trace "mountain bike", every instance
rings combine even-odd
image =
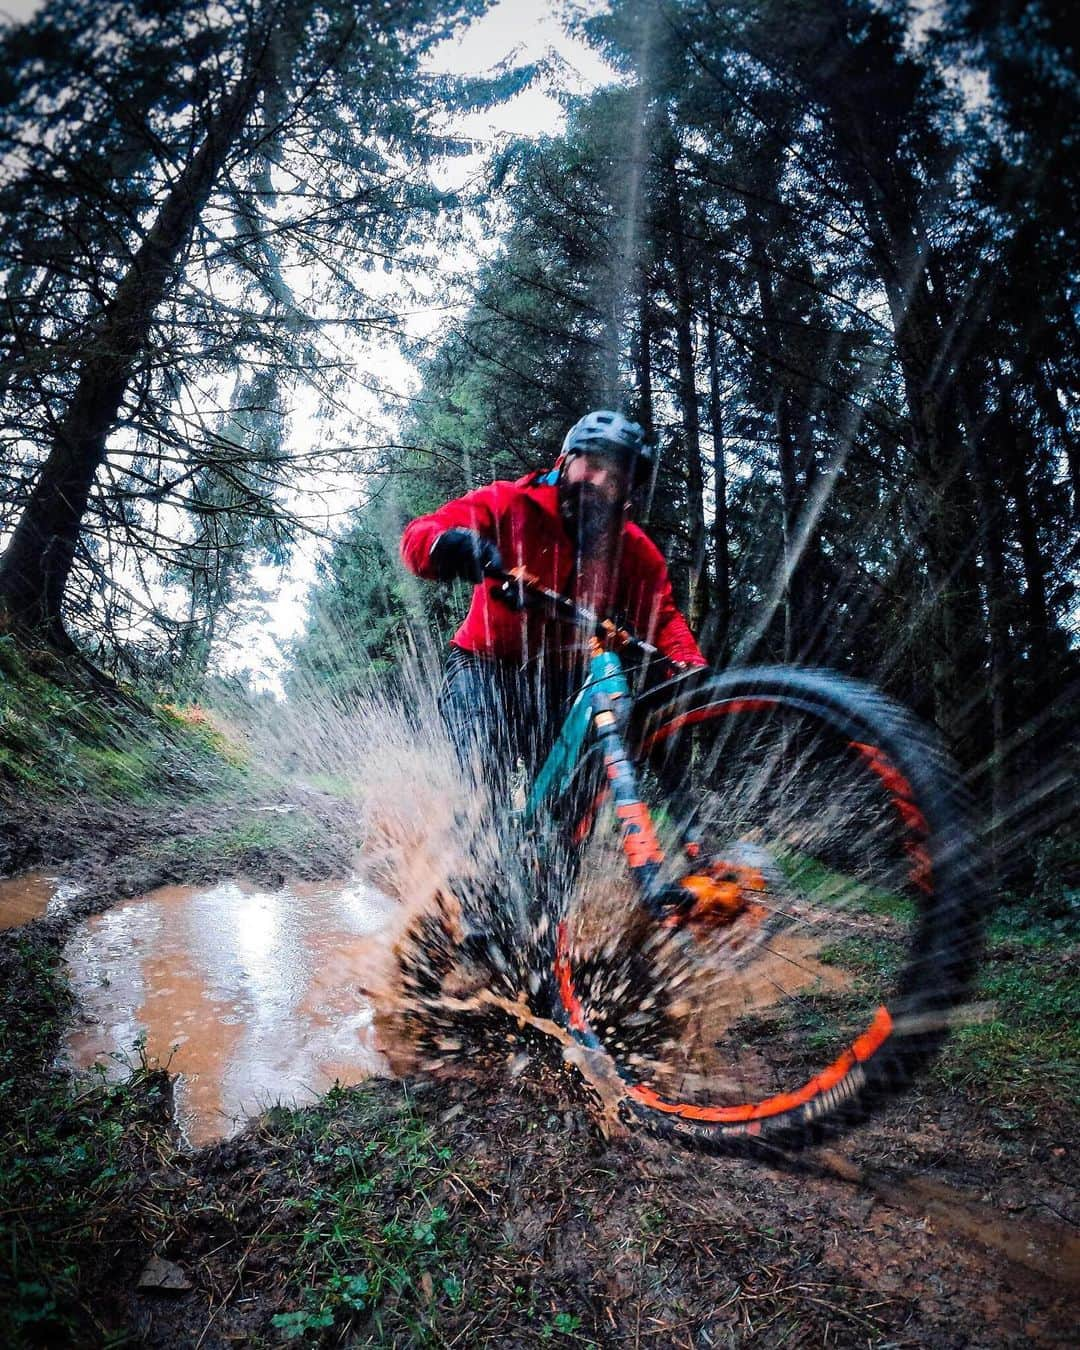
[[[970,991],[978,959],[985,906],[983,871],[959,777],[934,735],[905,710],[866,684],[827,670],[774,666],[691,671],[636,690],[637,676],[660,656],[655,647],[621,626],[540,585],[522,570],[488,570],[506,601],[539,606],[586,633],[588,666],[546,759],[533,779],[517,825],[539,845],[536,883],[557,875],[556,902],[541,911],[527,955],[507,987],[527,979],[531,1010],[613,1069],[622,1117],[662,1136],[710,1150],[801,1146],[857,1121],[909,1084],[939,1050]],[[504,972],[511,963],[504,946],[494,964]]]

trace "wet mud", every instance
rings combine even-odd
[[[314,1195],[323,1196],[317,1219],[343,1184],[339,1169],[367,1158],[373,1250],[385,1243],[384,1224],[425,1224],[435,1203],[457,1241],[424,1282],[418,1271],[343,1332],[356,1343],[416,1343],[410,1337],[421,1308],[445,1344],[529,1345],[558,1340],[567,1327],[585,1344],[942,1346],[1070,1344],[1076,1325],[1076,1172],[1068,1113],[1015,1132],[1001,1133],[992,1109],[930,1080],[845,1141],[843,1154],[777,1158],[776,1166],[694,1156],[621,1128],[619,1085],[560,1030],[510,993],[485,987],[483,973],[459,971],[445,981],[441,1048],[433,1042],[422,1057],[410,1047],[396,983],[402,936],[468,864],[461,841],[484,805],[466,801],[421,756],[403,773],[400,746],[381,747],[357,793],[377,805],[355,836],[365,881],[351,893],[343,884],[289,882],[286,886],[208,879],[203,885],[157,888],[139,900],[115,900],[142,876],[162,876],[159,853],[116,869],[105,857],[86,868],[95,904],[110,906],[76,931],[67,920],[66,953],[82,1012],[73,1029],[70,1056],[84,1063],[103,1053],[111,1073],[145,1026],[145,1054],[168,1063],[188,1143],[221,1142],[180,1150],[164,1124],[132,1168],[132,1200],[85,1252],[87,1288],[83,1296],[102,1325],[132,1328],[140,1344],[209,1348],[277,1339],[273,1318],[294,1311],[307,1295],[295,1282],[293,1258],[312,1232],[303,1227]],[[812,988],[843,993],[844,974],[823,961],[817,940],[789,934],[770,951],[758,951],[729,1007],[769,1016],[778,1001]],[[583,893],[574,938],[584,951],[600,952],[615,932],[631,938],[632,897],[590,868],[595,893]],[[335,1080],[360,1084],[325,1098],[309,1114],[319,1127],[255,1120],[227,1139],[245,1113],[283,1097],[312,1100]],[[445,1170],[430,1156],[422,1185],[403,1185],[387,1144],[421,1126]],[[453,1019],[494,1021],[501,1043],[491,1059],[463,1065],[469,1038],[459,1038]],[[187,1288],[167,1295],[138,1288],[139,1276],[153,1256],[183,1270]],[[431,1067],[441,1052],[448,1066],[473,1070],[471,1079],[433,1080],[426,1073],[399,1084],[374,1075]],[[304,856],[311,871],[332,869],[354,842]],[[261,859],[266,884],[298,873],[282,855]],[[483,874],[497,867],[473,837],[472,861]],[[711,1006],[712,1036],[731,1020],[722,1003]],[[568,1072],[545,1076],[541,1043]],[[442,924],[456,940],[463,918],[452,906]],[[363,1150],[374,1130],[384,1141],[370,1158]]]
[[[166,1255],[189,1273],[195,1288],[181,1298],[136,1296],[127,1309],[147,1344],[224,1346],[260,1337],[273,1314],[296,1305],[283,1293],[290,1215],[315,1190],[334,1187],[335,1146],[355,1153],[379,1115],[421,1122],[449,1159],[435,1198],[468,1243],[434,1269],[438,1281],[448,1272],[471,1296],[458,1302],[419,1276],[373,1318],[361,1314],[349,1323],[354,1343],[414,1344],[410,1331],[421,1308],[439,1330],[435,1343],[525,1346],[559,1340],[543,1330],[560,1310],[581,1343],[597,1345],[686,1346],[1044,1346],[1071,1344],[1078,1310],[1070,1269],[1041,1264],[1048,1245],[1068,1239],[1071,1228],[973,1204],[964,1188],[913,1172],[886,1176],[844,1155],[815,1162],[778,1157],[774,1166],[688,1155],[641,1136],[597,1137],[580,1107],[548,1086],[539,1092],[527,1073],[510,1081],[422,1082],[405,1088],[377,1081],[337,1100],[313,1141],[263,1128],[191,1157],[184,1165],[191,1197],[170,1222]],[[433,1200],[395,1183],[393,1164],[375,1155],[366,1184],[396,1216],[422,1220]],[[870,1151],[899,1160],[906,1152],[903,1116],[891,1111],[863,1141]],[[1020,1156],[1012,1150],[997,1155],[997,1167],[1015,1168]],[[231,1215],[259,1216],[238,1233]]]
[[[1080,1235],[1065,1225],[1010,1216],[975,1198],[975,1194],[923,1176],[913,1176],[891,1185],[870,1177],[868,1184],[884,1201],[918,1216],[924,1216],[952,1234],[970,1239],[1038,1276],[1056,1281],[1062,1288],[1080,1292]]]
[[[901,1210],[955,1238],[967,1239],[1029,1274],[1053,1281],[1063,1289],[1080,1295],[1080,1234],[1074,1226],[1007,1212],[991,1203],[977,1188],[949,1183],[919,1172],[893,1174],[870,1166],[859,1166],[841,1152],[823,1148],[807,1159],[806,1168],[845,1184],[892,1209]]]

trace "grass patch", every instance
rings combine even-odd
[[[96,1083],[73,1100],[67,1082],[48,1068],[70,1000],[57,952],[32,938],[20,938],[5,946],[0,981],[0,1144],[0,1340],[4,1346],[100,1343],[108,1329],[88,1315],[89,1293],[106,1272],[137,1258],[140,1237],[129,1208],[133,1174],[154,1136],[159,1136],[169,1117],[170,1090],[166,1075],[139,1062],[124,1083]]]
[[[356,782],[345,773],[335,773],[320,771],[304,772],[303,777],[304,785],[326,793],[331,796],[346,800],[356,792]]]
[[[124,1344],[132,1337],[130,1295],[151,1252],[162,1252],[193,1267],[201,1254],[236,1249],[232,1260],[261,1262],[268,1281],[257,1328],[260,1342],[309,1341],[362,1324],[378,1343],[386,1336],[411,1345],[441,1344],[439,1322],[466,1305],[465,1259],[478,1234],[450,1220],[452,1181],[463,1169],[397,1089],[332,1090],[314,1109],[275,1109],[264,1117],[255,1136],[225,1147],[244,1161],[233,1163],[178,1152],[171,1124],[171,1092],[167,1075],[137,1059],[124,1082],[92,1081],[77,1097],[50,1065],[70,1000],[58,954],[30,935],[0,947],[0,1345],[7,1346]]]
[[[75,671],[68,671],[46,653],[27,653],[10,634],[0,635],[0,785],[25,797],[46,800],[78,795],[100,800],[136,803],[199,793],[240,775],[241,755],[202,710],[140,704],[133,696],[110,698]]]
[[[334,841],[328,841],[326,827],[303,812],[284,814],[267,812],[247,816],[216,829],[152,842],[145,846],[146,853],[168,869],[176,872],[197,874],[209,867],[216,871],[240,871],[262,865],[272,858],[298,865],[304,858],[317,858],[329,855]]]
[[[1067,915],[1049,922],[1033,919],[1018,909],[1000,913],[991,928],[985,957],[972,998],[992,1010],[985,1020],[955,1029],[935,1070],[944,1081],[1018,1108],[1023,1117],[1033,1121],[1048,1104],[1080,1102],[1080,947],[1075,916]]]
[[[1075,918],[1070,915],[1048,921],[1033,919],[1020,908],[1001,912],[990,928],[984,957],[972,994],[972,1002],[987,1009],[982,1020],[955,1028],[933,1072],[941,1081],[970,1090],[990,1102],[1015,1104],[1028,1119],[1048,1103],[1080,1101],[1080,949]],[[820,961],[853,972],[856,990],[885,992],[895,979],[903,954],[895,939],[860,934],[834,943],[819,952]]]
[[[894,937],[882,937],[860,934],[841,939],[824,947],[818,954],[818,959],[823,963],[851,972],[855,977],[854,986],[876,995],[888,989],[895,979],[906,955],[903,944]]]
[[[892,918],[905,922],[913,921],[916,913],[915,905],[911,900],[894,892],[855,881],[829,868],[817,859],[797,852],[787,852],[777,856],[777,864],[788,882],[809,901],[816,905],[834,905],[866,914]]]
[[[463,1232],[452,1226],[442,1198],[453,1168],[450,1150],[440,1145],[432,1131],[404,1101],[390,1107],[379,1097],[333,1090],[318,1108],[297,1112],[274,1109],[264,1123],[276,1146],[299,1151],[296,1178],[299,1182],[310,1164],[319,1169],[319,1178],[289,1199],[289,1279],[296,1305],[273,1315],[272,1324],[287,1340],[371,1319],[380,1334],[408,1332],[410,1344],[434,1343],[439,1305],[459,1305],[465,1296],[462,1263],[469,1247]]]

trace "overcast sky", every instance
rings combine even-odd
[[[457,40],[445,44],[433,55],[432,68],[449,73],[483,74],[512,57],[521,62],[536,61],[553,52],[560,56],[558,86],[531,88],[505,104],[461,117],[453,130],[478,142],[476,156],[454,159],[434,171],[440,187],[458,186],[479,170],[482,159],[502,137],[551,135],[560,129],[565,116],[556,95],[561,92],[583,93],[614,78],[612,73],[591,49],[566,34],[556,16],[557,4],[549,0],[500,0],[485,16],[467,29]],[[274,596],[264,615],[239,628],[218,663],[227,672],[250,671],[256,686],[279,691],[283,644],[299,634],[304,625],[306,595],[314,576],[317,547],[301,547],[287,569],[255,568],[256,582]],[[406,400],[416,387],[416,376],[406,362],[384,343],[357,362],[367,374]],[[440,308],[427,317],[419,313],[411,322],[412,333],[433,333],[447,315]],[[333,504],[339,511],[353,504],[346,489]],[[338,435],[333,425],[324,423],[320,429],[329,441]],[[299,418],[294,420],[293,437],[299,433]],[[479,264],[479,254],[465,263]],[[338,437],[338,443],[349,442],[347,435]]]

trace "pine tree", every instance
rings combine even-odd
[[[4,234],[12,332],[4,351],[5,439],[17,449],[9,486],[11,537],[0,563],[0,603],[9,624],[70,647],[66,623],[94,627],[92,616],[72,613],[72,569],[94,578],[82,594],[101,591],[103,549],[168,550],[168,538],[155,524],[161,503],[205,515],[198,485],[236,465],[237,447],[222,440],[206,395],[239,371],[273,367],[281,389],[310,380],[329,398],[345,367],[332,335],[372,320],[382,306],[366,289],[360,262],[386,261],[418,239],[418,215],[439,209],[439,196],[411,168],[443,143],[432,127],[440,91],[421,73],[421,55],[483,2],[289,6],[276,0],[255,6],[170,6],[127,0],[100,14],[88,6],[55,4],[5,40],[13,56],[4,103],[6,144],[17,149],[3,194],[15,228]],[[301,464],[260,456],[252,443],[242,453],[245,484],[230,508],[255,520],[281,514],[281,494]],[[53,136],[37,137],[34,122],[45,115],[54,120]],[[68,276],[62,258],[77,251],[81,260]],[[73,72],[78,83],[70,100],[61,92]],[[95,94],[87,106],[77,93],[84,86]]]

